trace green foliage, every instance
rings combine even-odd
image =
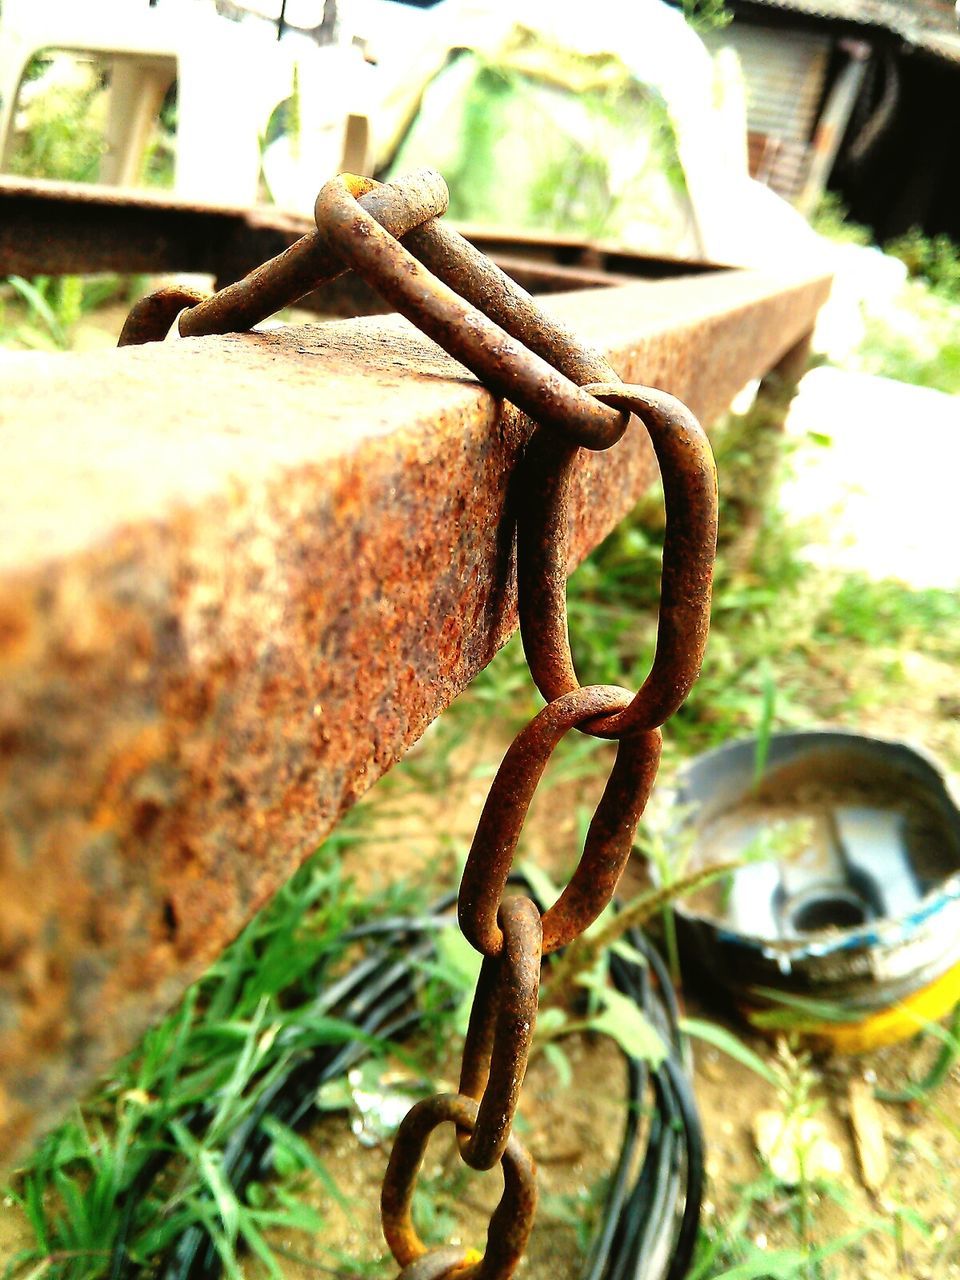
[[[907,287],[898,295],[895,305],[876,312],[864,305],[864,336],[847,363],[851,368],[954,394],[960,393],[960,265],[960,249],[945,234],[927,238],[917,228],[886,244],[884,251],[906,263],[910,277]],[[865,246],[873,243],[872,231],[849,220],[844,207],[836,195],[827,192],[812,219],[812,225],[820,233],[837,242]]]
[[[294,1133],[270,1121],[264,1123],[276,1147],[278,1178],[268,1187],[256,1187],[245,1201],[236,1198],[223,1172],[226,1143],[263,1094],[299,1055],[316,1046],[357,1040],[357,1029],[317,1008],[316,973],[345,962],[345,932],[372,914],[372,905],[358,898],[338,868],[342,852],[358,835],[356,821],[345,823],[319,854],[295,875],[168,1017],[152,1029],[83,1110],[43,1140],[8,1190],[32,1227],[36,1244],[17,1258],[8,1273],[12,1278],[56,1255],[60,1280],[100,1280],[122,1224],[126,1194],[158,1153],[172,1153],[169,1175],[145,1195],[128,1199],[130,1256],[145,1264],[165,1253],[193,1223],[207,1224],[229,1277],[239,1280],[241,1244],[264,1261],[271,1276],[281,1274],[263,1233],[274,1226],[318,1230],[322,1220],[297,1194],[303,1179],[318,1179],[332,1198],[341,1198],[318,1157]],[[381,897],[377,910],[392,912],[409,905],[409,894],[399,886]],[[197,1109],[205,1103],[213,1109],[202,1130],[196,1126]]]
[[[834,192],[827,191],[823,193],[810,219],[813,229],[825,237],[836,242],[864,246],[870,246],[874,241],[871,229],[850,219],[846,207],[839,196]]]
[[[17,114],[25,116],[26,128],[17,134],[9,164],[10,172],[24,176],[78,182],[96,182],[100,176],[101,161],[107,147],[105,134],[107,78],[67,53],[34,58],[26,72],[24,84],[41,81],[48,72],[73,67],[72,74],[53,75]],[[174,175],[177,90],[173,86],[164,101],[144,158],[142,179],[148,187],[172,188]]]
[[[520,26],[493,62],[468,51],[455,57],[428,88],[422,109],[390,167],[394,173],[428,162],[443,170],[450,190],[450,215],[464,220],[533,227],[594,237],[622,237],[634,223],[661,225],[675,204],[673,194],[686,190],[672,123],[662,100],[632,79],[623,64],[613,56],[588,57],[547,44]]]
[[[455,1164],[446,1166],[438,1173],[420,1177],[413,1197],[413,1217],[415,1228],[428,1245],[446,1245],[457,1233],[457,1215],[458,1203],[466,1189],[469,1179],[469,1171],[466,1165],[458,1160]]]
[[[917,323],[909,331],[887,318],[867,316],[865,327],[866,331],[858,353],[857,363],[866,372],[874,373],[912,385],[926,387],[952,395],[960,394],[960,339],[950,335],[955,334],[960,323],[960,304],[948,304],[930,295],[922,304],[915,307]],[[939,314],[933,304],[940,302]]]
[[[732,21],[733,15],[726,7],[725,0],[682,0],[682,10],[687,21],[696,31],[706,31],[723,28]]]
[[[640,1008],[631,1000],[613,988],[607,980],[604,966],[604,973],[582,973],[578,979],[578,985],[587,990],[593,999],[593,1008],[586,1018],[550,1018],[543,1032],[545,1038],[568,1035],[577,1032],[601,1034],[612,1038],[628,1056],[647,1062],[654,1068],[660,1066],[667,1054],[667,1049],[660,1034]],[[561,1012],[554,1008],[553,1014]]]
[[[573,1193],[556,1195],[541,1193],[538,1210],[540,1216],[573,1230],[578,1251],[582,1256],[586,1256],[597,1231],[608,1192],[608,1180],[602,1177],[588,1187],[584,1187]]]
[[[505,70],[491,65],[480,64],[465,96],[461,124],[462,143],[458,165],[447,173],[446,178],[451,195],[451,215],[457,217],[484,204],[493,154],[501,127],[500,116],[505,102],[511,95],[516,77]]]
[[[31,281],[19,276],[10,276],[5,280],[7,301],[0,292],[0,343],[22,348],[48,350],[67,350],[72,347],[78,325],[87,315],[126,290],[124,283],[116,276],[85,277],[66,275],[62,276],[36,276]]]
[[[438,1058],[442,1056],[452,1034],[465,1038],[474,993],[481,966],[481,957],[458,929],[443,930],[437,935],[435,958],[422,964],[422,968],[428,976],[428,981],[420,1000],[423,1010],[434,1015],[432,1020],[435,1036],[433,1047]]]
[[[916,226],[905,234],[886,243],[884,251],[904,261],[912,278],[919,279],[927,284],[933,293],[949,301],[960,303],[960,248],[946,233],[928,237]]]
[[[744,1231],[754,1207],[783,1192],[769,1176],[755,1181],[742,1189],[739,1211],[731,1221],[714,1231],[702,1230],[697,1254],[687,1280],[822,1280],[824,1262],[855,1249],[868,1235],[880,1233],[892,1235],[896,1229],[890,1220],[878,1217],[820,1246],[809,1245],[799,1248],[771,1249],[758,1247]]]
[[[895,580],[872,580],[861,574],[851,574],[844,578],[830,599],[819,621],[818,632],[825,637],[856,641],[867,646],[899,646],[905,649],[920,649],[951,661],[960,661],[960,598],[956,592],[937,588],[913,589]]]
[[[104,87],[96,76],[85,81],[53,87],[32,105],[28,113],[28,127],[18,138],[9,162],[10,171],[23,176],[83,182],[97,181],[100,163],[106,143],[94,109]],[[28,69],[27,81],[35,81],[51,66],[52,58],[36,58]]]
[[[947,1028],[935,1023],[925,1022],[918,1036],[919,1040],[927,1039],[936,1043],[937,1047],[936,1055],[926,1074],[918,1080],[910,1078],[901,1089],[893,1090],[879,1088],[874,1092],[882,1101],[905,1103],[913,1106],[929,1101],[932,1094],[944,1083],[960,1057],[960,1002],[954,1008]]]
[[[681,1023],[681,1029],[689,1036],[697,1038],[728,1055],[775,1088],[779,1085],[780,1081],[776,1071],[762,1058],[728,1030],[718,1024],[695,1018],[685,1017]]]

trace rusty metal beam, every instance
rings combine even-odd
[[[0,175],[0,275],[199,272],[212,274],[225,284],[234,281],[283,249],[315,226],[310,219],[269,206],[250,208],[189,203],[170,194]],[[551,292],[617,283],[631,278],[658,279],[719,269],[712,264],[659,258],[574,238],[462,226],[467,237],[530,290]],[[359,287],[363,315],[385,310],[370,290]],[[341,299],[345,288],[361,283],[349,277],[328,295]],[[328,311],[325,291],[319,291],[312,306]]]
[[[244,271],[283,250],[309,227],[305,220],[272,208],[248,210],[230,206],[194,205],[168,195],[90,185],[0,176],[0,275],[193,272],[226,275]]]
[[[7,1161],[176,999],[352,805],[491,658],[515,627],[511,473],[530,425],[395,315],[82,355],[4,354],[2,360],[0,519],[0,1152]],[[605,351],[624,378],[670,388],[709,423],[744,382],[772,368],[811,328],[828,282],[810,275],[772,280],[747,272],[721,273],[552,297],[548,308]],[[642,432],[636,430],[606,454],[585,455],[575,488],[573,560],[579,559],[622,517],[651,479],[652,463]]]

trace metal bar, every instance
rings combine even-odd
[[[86,355],[7,354],[2,357],[0,509],[0,1037],[0,1162],[7,1161],[173,1002],[373,782],[394,763],[502,645],[516,626],[511,477],[530,424],[396,316],[175,342]],[[552,296],[549,311],[606,353],[623,378],[669,388],[709,423],[746,380],[767,371],[810,330],[829,283],[810,275],[771,280],[746,271]],[[643,432],[631,429],[617,448],[584,457],[573,486],[572,565],[627,512],[654,472]]]
[[[313,220],[269,206],[249,208],[188,203],[172,195],[0,175],[0,275],[197,272],[212,273],[226,283],[237,279],[314,229]],[[565,286],[558,278],[553,288],[594,287],[604,275],[654,279],[718,270],[715,264],[655,258],[625,250],[566,237],[472,227],[463,229],[469,240],[498,261],[505,256],[530,274],[531,287],[557,270],[571,273]]]
[[[88,185],[1,176],[0,181],[0,275],[196,272],[230,275],[239,263],[238,275],[283,250],[311,228],[307,220],[273,209],[258,211],[228,206],[194,205],[166,195]]]

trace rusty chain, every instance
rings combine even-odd
[[[337,254],[324,230],[317,228],[239,281],[210,296],[179,286],[158,290],[139,301],[130,311],[120,335],[118,346],[139,345],[164,339],[176,319],[180,336],[190,337],[246,331],[285,307],[292,305],[321,285],[349,269]],[[348,175],[342,179],[351,196],[393,235],[400,236],[446,211],[448,197],[445,183],[435,172],[423,169],[405,178],[402,185],[377,183],[370,179]]]
[[[623,384],[603,357],[546,316],[526,292],[440,219],[447,207],[447,188],[438,174],[425,170],[391,185],[343,174],[324,185],[316,201],[316,230],[237,283],[208,298],[184,289],[162,290],[134,306],[122,332],[121,345],[161,340],[175,323],[180,336],[244,331],[347,269],[355,271],[490,389],[528,414],[537,426],[520,464],[517,542],[518,607],[523,645],[532,676],[547,704],[517,736],[496,773],[465,866],[457,902],[462,932],[483,957],[464,1050],[459,1092],[429,1098],[413,1107],[398,1129],[383,1184],[381,1207],[385,1238],[401,1270],[399,1280],[510,1280],[531,1232],[537,1199],[535,1164],[511,1132],[536,1020],[542,957],[570,943],[600,915],[614,894],[655,779],[660,757],[662,724],[679,708],[699,673],[707,635],[717,526],[716,472],[707,438],[689,409],[661,390]],[[657,641],[651,671],[636,695],[615,686],[581,686],[574,670],[566,617],[569,487],[580,449],[610,449],[635,416],[646,429],[663,479],[666,517]],[[573,729],[618,741],[616,759],[587,834],[579,864],[557,902],[542,914],[528,897],[503,897],[528,807],[555,746]],[[432,1131],[446,1122],[455,1125],[461,1159],[478,1171],[502,1165],[505,1191],[490,1220],[484,1255],[456,1247],[428,1250],[413,1228],[411,1208],[416,1180]]]

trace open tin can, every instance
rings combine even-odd
[[[759,741],[743,740],[696,758],[680,771],[672,835],[687,872],[743,858],[742,864],[676,904],[678,936],[688,974],[702,973],[726,990],[747,1016],[779,1002],[794,1012],[795,1029],[838,1050],[854,1053],[915,1034],[926,1023],[944,1016],[960,999],[960,810],[941,769],[928,755],[903,743],[832,730],[774,734],[759,770]]]

